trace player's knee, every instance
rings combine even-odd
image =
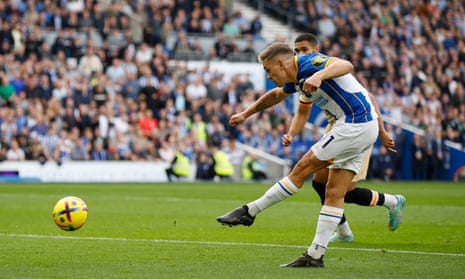
[[[317,158],[312,155],[310,155],[306,154],[305,156],[300,159],[294,167],[291,172],[291,175],[303,178],[304,181],[312,174],[318,171],[327,166],[327,162],[318,160]]]
[[[296,187],[301,188],[305,182],[305,181],[307,177],[302,175],[302,173],[297,171],[292,171],[288,176],[288,177],[290,180]]]
[[[344,200],[345,192],[341,187],[332,187],[331,185],[327,184],[326,188],[325,197],[325,203],[328,203],[333,204],[338,202],[342,200]]]

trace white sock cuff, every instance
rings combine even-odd
[[[277,183],[281,186],[282,190],[286,192],[290,195],[292,195],[298,192],[300,189],[286,176]]]
[[[328,216],[339,218],[343,218],[342,217],[344,210],[343,208],[339,208],[331,206],[323,205],[321,209],[320,214],[322,213]]]

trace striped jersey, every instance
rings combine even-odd
[[[336,123],[340,122],[349,123],[361,123],[370,121],[376,119],[377,115],[369,97],[368,92],[351,73],[334,78],[323,80],[319,89],[309,93],[304,92],[302,89],[305,79],[311,76],[315,73],[325,68],[331,58],[321,53],[313,53],[311,54],[295,56],[295,62],[297,69],[297,83],[288,83],[283,86],[283,91],[288,94],[299,93],[299,101],[304,104],[314,104],[320,107],[326,114],[330,122],[334,121]]]

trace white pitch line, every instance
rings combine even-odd
[[[10,234],[0,233],[0,237],[25,238],[63,239],[101,241],[116,241],[139,242],[166,243],[189,244],[214,245],[247,246],[264,247],[287,248],[300,248],[304,249],[309,246],[294,245],[274,244],[251,243],[229,242],[194,241],[184,240],[147,239],[112,238],[108,237],[80,237],[72,236],[50,235],[19,234]],[[356,248],[334,247],[329,247],[329,249],[334,250],[362,251],[369,252],[379,252],[403,254],[429,255],[438,256],[465,257],[465,254],[461,253],[452,253],[430,252],[400,250],[377,249],[369,248]]]

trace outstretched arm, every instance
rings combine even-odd
[[[285,147],[291,144],[293,140],[294,136],[301,132],[310,114],[312,106],[312,104],[309,104],[299,103],[297,112],[296,113],[292,119],[290,127],[288,132],[282,136],[282,143]]]
[[[379,134],[380,139],[384,147],[391,152],[392,152],[396,153],[395,144],[394,140],[391,137],[386,131],[384,125],[384,124],[380,110],[377,102],[373,95],[370,92],[369,95],[371,101],[375,108],[375,110],[378,115],[377,122],[378,122]]]
[[[244,122],[247,118],[256,113],[264,110],[275,105],[285,99],[289,95],[285,93],[282,89],[277,87],[270,90],[263,95],[256,101],[245,110],[239,113],[233,115],[230,120],[230,125],[235,126]]]

